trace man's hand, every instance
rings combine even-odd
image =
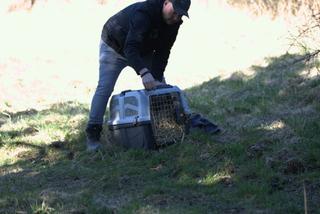
[[[148,69],[145,68],[143,69],[139,72],[142,79],[142,82],[146,90],[147,89],[151,89],[159,85],[161,85],[161,83],[160,82],[155,80],[151,73]]]

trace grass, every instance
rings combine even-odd
[[[209,136],[199,131],[192,132],[183,142],[158,151],[126,150],[109,142],[105,130],[103,151],[92,154],[85,152],[84,137],[84,129],[88,113],[88,105],[75,102],[58,103],[45,110],[30,110],[15,113],[5,112],[1,113],[0,139],[0,213],[7,213],[300,213],[304,212],[304,192],[303,185],[305,183],[308,211],[315,214],[320,208],[318,202],[320,198],[320,116],[319,93],[320,85],[319,76],[309,77],[301,73],[313,67],[302,62],[290,64],[295,55],[286,55],[276,58],[271,58],[267,67],[253,66],[254,74],[246,77],[240,70],[227,79],[216,78],[190,89],[186,90],[192,109],[205,115],[219,124],[224,130],[222,134],[215,136]]]

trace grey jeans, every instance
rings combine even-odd
[[[100,42],[99,61],[99,79],[97,87],[91,103],[88,125],[87,126],[89,127],[93,125],[102,125],[104,116],[109,98],[114,90],[114,87],[121,71],[128,65],[127,59],[122,56],[109,46],[105,42],[101,40]],[[152,62],[152,56],[147,56],[142,59],[149,69]],[[187,105],[187,101],[183,98],[183,102]],[[189,111],[189,107],[187,110]]]

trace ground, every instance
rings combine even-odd
[[[319,209],[320,187],[319,175],[320,161],[319,157],[320,147],[320,118],[319,73],[314,64],[305,63],[303,53],[278,53],[284,50],[276,38],[283,22],[264,19],[255,19],[223,5],[214,7],[203,4],[199,1],[186,21],[180,39],[172,53],[175,60],[170,61],[168,79],[183,88],[193,111],[199,112],[222,127],[223,133],[211,136],[199,131],[193,132],[180,142],[158,151],[126,150],[110,142],[106,126],[103,137],[103,149],[95,154],[85,152],[84,129],[88,115],[90,101],[95,85],[96,78],[98,33],[105,18],[107,6],[99,7],[89,3],[75,3],[82,16],[75,16],[74,5],[66,3],[58,4],[50,3],[53,9],[45,9],[46,4],[40,4],[31,12],[11,13],[2,15],[12,28],[2,25],[8,31],[3,38],[12,39],[14,44],[1,40],[1,56],[0,75],[1,79],[0,146],[0,213],[300,213],[304,212],[317,213]],[[139,79],[128,69],[120,81],[117,90],[140,86]],[[195,24],[204,20],[216,27],[210,31]],[[245,30],[237,29],[236,20],[242,23]],[[20,39],[22,34],[17,34],[22,27],[25,31],[24,40]],[[223,23],[214,17],[226,16]],[[76,20],[83,23],[75,26],[71,25]],[[74,35],[78,35],[80,40],[73,41]],[[59,12],[60,16],[51,16],[55,12]],[[194,14],[202,8],[205,12]],[[41,25],[39,17],[46,21]],[[45,31],[39,31],[39,26],[43,27]],[[282,28],[280,34],[287,30]]]

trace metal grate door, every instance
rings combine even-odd
[[[150,109],[152,129],[156,143],[159,146],[171,143],[180,142],[184,134],[185,129],[184,124],[178,123],[178,118],[181,114],[181,107],[180,96],[178,92],[170,93],[150,96]]]

